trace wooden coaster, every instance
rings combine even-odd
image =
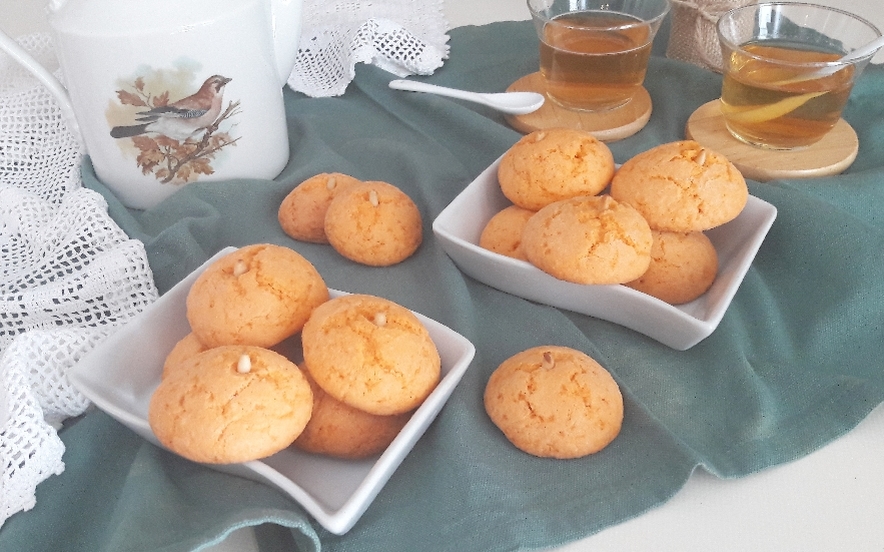
[[[749,145],[733,137],[726,128],[718,99],[703,105],[692,114],[686,125],[686,137],[724,155],[748,178],[761,182],[781,178],[804,178],[837,175],[847,169],[855,159],[858,152],[859,143],[857,135],[853,128],[842,119],[818,142],[802,149],[792,150],[771,150]]]
[[[598,139],[607,142],[619,140],[630,136],[641,130],[650,119],[652,108],[650,94],[643,86],[631,101],[621,107],[600,112],[589,112],[569,110],[547,99],[539,110],[525,115],[507,115],[506,120],[515,129],[526,134],[541,129],[559,127],[573,128],[588,131]],[[507,91],[529,91],[541,93],[546,97],[546,87],[544,79],[538,71],[519,79],[509,87]]]

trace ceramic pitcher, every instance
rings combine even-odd
[[[47,14],[64,80],[64,87],[5,35],[0,45],[33,72],[57,96],[63,112],[73,113],[68,126],[81,139],[99,179],[114,191],[125,205],[134,208],[151,208],[187,183],[239,178],[274,178],[288,162],[289,146],[282,90],[297,57],[303,0],[55,0]]]

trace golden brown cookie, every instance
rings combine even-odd
[[[740,171],[722,155],[689,140],[663,144],[639,154],[625,162],[613,177],[610,194],[619,201],[629,203],[643,215],[653,229],[677,232],[703,231],[726,223],[739,215],[748,200],[748,188]]]
[[[417,407],[431,392],[439,381],[441,370],[440,356],[426,328],[412,312],[389,300],[374,296],[354,294],[337,297],[317,307],[303,328],[302,337],[304,363],[314,380],[328,394],[350,406],[377,415],[390,415],[404,413]]]
[[[716,250],[707,236],[701,232],[681,233],[654,231],[654,241],[651,251],[651,262],[647,271],[639,278],[626,285],[674,305],[690,302],[704,294],[714,282],[718,269],[718,258]]]
[[[294,239],[304,241],[324,244],[328,243],[324,228],[324,222],[327,209],[333,198],[341,191],[352,185],[360,183],[358,179],[342,173],[321,173],[307,179],[294,188],[284,199],[280,205],[278,212],[278,220],[284,232]]]
[[[522,246],[528,260],[543,271],[559,279],[581,284],[615,284],[631,281],[642,275],[648,268],[652,243],[652,233],[646,221],[635,209],[606,195],[598,196],[584,196],[555,202],[540,210],[527,222],[522,235]]]
[[[343,256],[355,262],[372,266],[387,266],[401,262],[413,254],[422,241],[422,220],[418,208],[408,195],[392,184],[378,181],[368,181],[348,188],[334,198],[327,210],[324,228],[327,239],[334,249]]]
[[[289,446],[302,432],[311,415],[313,399],[309,383],[296,365],[281,355],[260,347],[244,346],[222,346],[201,353],[183,362],[161,382],[151,398],[148,415],[150,427],[161,444],[185,458],[202,463],[238,463],[267,457]]]
[[[271,244],[256,244],[233,251],[214,262],[195,280],[186,299],[187,317],[193,332],[202,343],[209,347],[232,344],[243,344],[270,347],[299,331],[315,307],[328,299],[328,289],[319,273],[309,261],[291,249]]]
[[[185,337],[178,341],[166,357],[164,363],[162,377],[165,378],[180,363],[209,349],[190,331]]]
[[[484,395],[485,409],[492,421],[516,448],[536,456],[564,459],[580,457],[597,452],[607,446],[619,433],[623,418],[623,400],[618,385],[608,372],[592,358],[581,352],[570,348],[557,346],[540,346],[518,353],[500,364],[488,380]]]
[[[553,202],[581,195],[596,195],[607,187],[615,171],[613,155],[607,145],[585,131],[563,128],[553,128],[533,132],[523,137],[504,154],[498,168],[498,180],[503,194],[516,205],[535,211]]]
[[[486,224],[480,236],[479,245],[484,248],[500,254],[522,260],[527,260],[521,246],[523,229],[528,220],[535,212],[513,205],[496,213]]]
[[[411,412],[388,416],[373,415],[347,405],[325,393],[311,378],[308,371],[304,370],[313,391],[314,403],[312,414],[309,422],[293,445],[297,448],[309,452],[350,459],[363,458],[374,455],[386,449],[410,418]]]

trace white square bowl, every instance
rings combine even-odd
[[[691,302],[675,306],[623,285],[581,285],[560,280],[540,270],[529,263],[492,252],[478,245],[480,234],[490,218],[511,203],[501,192],[497,177],[498,159],[462,191],[433,221],[433,231],[445,251],[465,274],[496,289],[533,301],[610,321],[646,335],[676,350],[689,349],[710,335],[720,322],[778,213],[774,206],[754,196],[749,197],[746,207],[736,219],[706,232],[717,252],[719,259],[719,272],[714,283],[705,294]]]
[[[298,502],[327,530],[336,534],[346,533],[358,520],[443,407],[474,357],[475,348],[469,340],[443,325],[415,312],[427,328],[441,356],[441,380],[435,389],[416,411],[388,448],[379,455],[361,460],[344,460],[300,451],[291,447],[262,460],[230,465],[206,465],[211,468],[257,480],[275,487]],[[97,406],[150,442],[159,445],[147,422],[149,400],[160,381],[164,359],[173,346],[191,330],[186,318],[185,298],[194,280],[213,261],[235,248],[226,248],[209,260],[90,352],[71,369],[70,376],[73,384]],[[329,290],[333,298],[344,292]]]

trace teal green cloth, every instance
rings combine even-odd
[[[284,173],[274,181],[247,180],[190,185],[154,209],[142,212],[125,210],[85,166],[85,183],[108,197],[111,214],[130,235],[144,241],[159,289],[163,292],[222,247],[268,241],[292,247],[315,264],[331,287],[387,297],[456,329],[476,344],[476,358],[449,402],[355,527],[343,537],[324,532],[297,504],[271,488],[197,466],[146,443],[99,411],[88,414],[63,429],[66,471],[38,486],[36,508],[11,517],[0,530],[0,550],[129,551],[175,552],[196,549],[243,525],[257,525],[262,550],[389,551],[501,551],[553,546],[577,539],[645,512],[674,496],[698,465],[723,478],[738,477],[804,456],[850,430],[884,399],[884,102],[884,69],[870,66],[856,87],[844,116],[860,134],[860,155],[844,176],[750,184],[751,193],[777,206],[779,216],[721,324],[711,336],[688,351],[676,351],[615,324],[519,299],[464,276],[444,253],[430,231],[431,221],[462,189],[520,137],[496,112],[452,99],[388,90],[389,73],[362,65],[344,97],[317,100],[286,92],[292,156]],[[587,458],[565,461],[535,458],[517,451],[489,421],[481,405],[485,381],[500,362],[519,351],[541,343],[571,346],[589,353],[611,371],[624,391],[626,412],[622,433],[608,448]],[[396,184],[414,199],[423,213],[425,240],[415,256],[394,267],[374,268],[348,262],[327,246],[295,242],[283,235],[274,218],[281,199],[301,180],[327,170]],[[537,45],[530,22],[453,29],[450,60],[426,82],[487,91],[500,90],[537,67]],[[696,108],[719,95],[720,76],[656,55],[646,81],[655,108],[650,123],[638,135],[610,145],[618,162],[660,143],[682,139],[685,121]]]

